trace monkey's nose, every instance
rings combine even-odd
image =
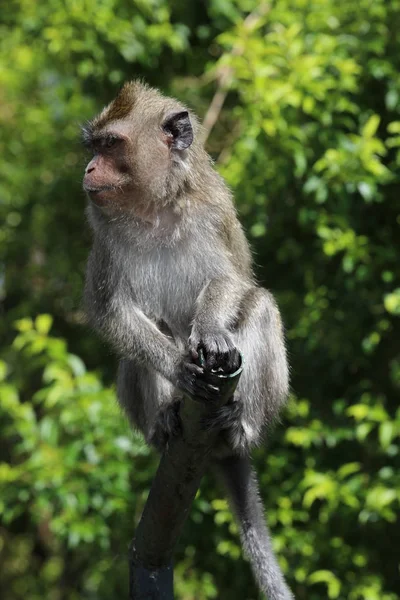
[[[85,174],[88,174],[95,170],[95,167],[92,167],[88,166],[85,172]]]

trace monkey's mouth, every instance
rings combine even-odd
[[[84,186],[83,185],[85,192],[89,194],[90,195],[95,195],[108,191],[114,191],[116,190],[116,186],[112,185],[107,185],[98,187],[88,186]]]

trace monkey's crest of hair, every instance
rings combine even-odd
[[[177,100],[164,95],[157,89],[151,87],[140,79],[136,79],[124,83],[114,100],[105,107],[95,118],[90,121],[83,128],[83,135],[87,130],[91,131],[102,128],[110,122],[124,119],[128,117],[136,107],[143,111],[144,117],[153,112],[160,113],[160,107],[163,107],[164,118],[174,111],[187,111],[190,115],[190,120],[198,142],[201,138],[201,126],[196,116],[187,107]]]
[[[153,100],[160,101],[163,97],[161,93],[157,90],[152,88],[145,83],[139,80],[133,80],[125,83],[113,101],[103,109],[101,113],[92,121],[92,125],[97,128],[100,128],[111,121],[126,118],[134,108],[135,104],[139,104],[144,106]]]

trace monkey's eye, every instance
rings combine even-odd
[[[82,138],[81,143],[85,150],[91,152],[93,149],[93,143],[91,139]]]
[[[104,139],[103,146],[107,149],[109,149],[113,147],[119,142],[121,141],[121,138],[120,138],[116,136],[106,136],[108,137]]]

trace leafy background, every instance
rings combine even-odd
[[[400,598],[399,548],[400,322],[400,0],[272,0],[263,5],[254,0],[218,0],[186,2],[159,0],[10,0],[2,5],[0,19],[0,301],[0,587],[2,600],[96,600],[127,597],[127,550],[158,460],[129,429],[116,407],[114,387],[115,358],[83,324],[81,298],[84,267],[90,243],[80,182],[86,158],[79,147],[79,124],[110,100],[124,80],[139,76],[189,104],[209,124],[208,148],[235,195],[238,208],[254,250],[259,279],[277,295],[285,319],[292,370],[292,396],[281,427],[255,457],[276,551],[297,599],[394,600]],[[235,526],[222,493],[210,476],[204,481],[181,540],[176,562],[176,597],[188,600],[259,599],[247,564],[241,557]],[[214,93],[224,100],[221,112],[215,110]]]

